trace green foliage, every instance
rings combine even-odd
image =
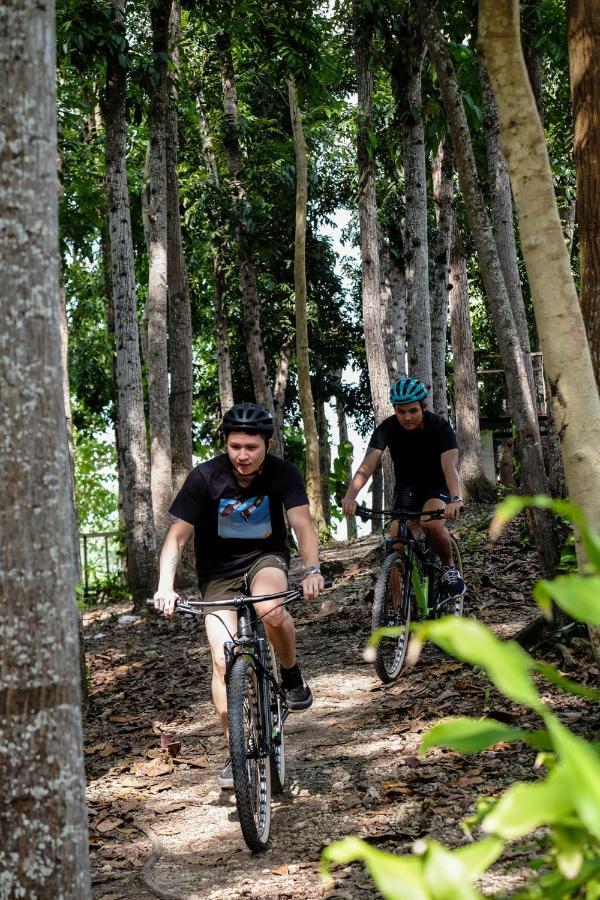
[[[502,694],[535,712],[543,722],[543,731],[513,728],[491,719],[450,718],[433,727],[421,742],[421,753],[435,746],[468,753],[480,752],[502,741],[526,742],[539,749],[538,768],[545,767],[546,775],[533,782],[512,784],[499,798],[479,803],[477,814],[470,820],[469,827],[478,826],[489,838],[451,852],[432,841],[418,842],[411,857],[396,857],[351,838],[336,842],[323,851],[323,872],[328,872],[331,865],[363,860],[385,898],[418,898],[423,900],[481,898],[473,883],[501,855],[507,843],[546,828],[549,836],[534,837],[539,857],[530,861],[531,870],[543,869],[517,896],[525,900],[600,896],[600,758],[598,747],[569,730],[542,700],[532,674],[537,673],[564,690],[598,701],[598,692],[572,682],[548,664],[539,663],[514,642],[498,640],[491,631],[475,621],[450,617],[413,626],[418,643],[429,639],[449,653],[483,670]],[[587,577],[565,576],[536,585],[535,596],[544,609],[551,599],[578,620],[599,625],[600,563],[598,536],[589,528],[580,509],[566,501],[552,501],[547,498],[510,498],[498,507],[493,525],[496,532],[527,505],[551,509],[576,524],[593,569]]]
[[[116,455],[114,445],[110,435],[99,439],[88,431],[75,430],[74,438],[76,503],[79,527],[81,531],[103,531],[117,529],[117,502]]]

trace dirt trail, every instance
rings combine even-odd
[[[416,756],[421,734],[439,719],[450,714],[493,715],[514,722],[520,714],[490,688],[487,679],[428,645],[414,668],[405,672],[394,686],[384,688],[361,656],[370,628],[370,593],[382,551],[381,538],[371,537],[329,546],[323,552],[324,569],[337,578],[323,613],[306,605],[295,610],[301,663],[316,697],[311,710],[291,715],[286,727],[288,783],[284,797],[274,800],[271,849],[253,857],[242,842],[233,796],[218,789],[215,780],[227,754],[209,698],[209,655],[201,624],[176,618],[170,622],[154,618],[119,624],[126,607],[102,607],[84,614],[92,679],[92,710],[86,730],[94,897],[98,900],[163,897],[189,900],[248,897],[274,898],[312,898],[326,895],[317,873],[320,850],[331,840],[353,833],[396,852],[408,852],[413,840],[428,834],[454,846],[464,840],[459,824],[479,794],[495,794],[514,778],[532,779],[533,752],[505,745],[470,758],[442,751]],[[466,577],[470,586],[466,610],[507,637],[536,615],[529,590],[539,573],[532,554],[521,550],[518,526],[514,526],[494,549],[486,541],[487,510],[473,511],[462,533]],[[336,871],[336,885],[326,896],[338,898],[374,897],[377,891],[359,866]],[[517,857],[514,869],[497,870],[486,885],[509,889],[521,877]],[[160,748],[162,741],[181,741],[181,751],[173,763]],[[577,718],[580,701],[569,699],[567,715]]]

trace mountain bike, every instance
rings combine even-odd
[[[420,512],[405,509],[373,510],[359,505],[355,514],[364,520],[382,516],[399,521],[397,536],[386,538],[386,554],[375,585],[372,615],[372,632],[383,629],[382,637],[375,649],[374,665],[377,675],[384,684],[397,680],[405,660],[409,641],[410,622],[447,615],[462,616],[464,596],[444,596],[441,591],[442,564],[423,536],[415,537],[407,526],[409,521],[445,519],[443,510]],[[462,561],[459,546],[454,536],[450,534],[454,563],[462,576]]]
[[[268,640],[260,617],[253,608],[253,603],[281,597],[283,606],[303,596],[301,587],[273,594],[252,596],[242,595],[208,601],[179,600],[175,611],[187,616],[218,615],[217,610],[237,610],[237,630],[224,645],[225,654],[229,745],[236,803],[243,837],[250,850],[260,852],[267,848],[270,836],[272,795],[283,792],[286,778],[284,724],[289,713],[285,701],[285,694],[279,681],[276,655]]]

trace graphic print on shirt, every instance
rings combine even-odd
[[[219,503],[218,522],[218,534],[220,538],[239,539],[268,539],[272,533],[272,529],[269,500],[268,496],[259,496],[241,499],[221,499]]]

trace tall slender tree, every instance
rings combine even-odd
[[[326,527],[321,480],[319,440],[311,386],[308,338],[306,260],[306,236],[308,193],[308,173],[306,144],[296,86],[294,79],[291,75],[288,79],[288,94],[296,164],[295,250],[294,257],[295,312],[296,330],[296,353],[299,397],[306,445],[306,484],[311,516],[319,533]]]
[[[594,0],[567,0],[569,61],[574,127],[574,149],[577,177],[577,217],[579,229],[580,282],[580,300],[597,383],[600,388],[600,69],[598,62],[600,55],[600,5]]]
[[[181,27],[181,13],[180,0],[173,0],[169,25],[169,51],[173,69],[170,74],[167,116],[166,156],[168,312],[169,414],[171,443],[173,488],[178,491],[192,466],[192,422],[193,366],[191,307],[188,274],[183,245],[177,168],[179,136],[177,103],[179,72],[179,47]]]
[[[448,416],[448,405],[446,375],[446,354],[449,293],[449,278],[450,252],[454,218],[452,206],[453,182],[454,169],[451,148],[448,140],[443,139],[432,161],[432,182],[437,232],[434,255],[434,280],[430,295],[432,375],[434,411],[444,416]]]
[[[168,79],[167,59],[169,44],[169,23],[172,0],[154,0],[151,6],[152,40],[154,75],[148,113],[148,125],[149,135],[147,161],[148,178],[145,186],[146,196],[148,260],[148,295],[146,315],[147,327],[147,365],[151,460],[151,483],[154,520],[157,539],[160,547],[169,525],[168,510],[173,495],[169,401],[167,336],[168,279],[167,274],[167,153]]]
[[[71,484],[62,384],[58,234],[54,3],[0,2],[0,72],[2,79],[0,123],[3,145],[10,148],[0,168],[0,259],[3,281],[0,304],[3,327],[0,339],[0,410],[3,424],[0,434],[0,649],[2,664],[0,675],[0,889],[4,897],[90,897],[80,697]]]
[[[106,128],[105,157],[115,333],[116,362],[118,447],[122,458],[124,515],[126,526],[127,574],[128,585],[137,603],[142,603],[155,586],[157,575],[155,534],[153,521],[146,425],[142,386],[132,232],[126,162],[126,58],[124,52],[127,48],[123,18],[124,0],[113,0],[114,16],[114,37],[108,46],[106,66],[106,87],[103,105],[103,114]]]
[[[380,292],[380,270],[378,236],[375,167],[375,152],[372,137],[373,86],[372,63],[374,24],[372,14],[362,0],[353,0],[353,19],[357,82],[358,107],[357,146],[358,168],[358,196],[362,277],[362,303],[364,332],[371,391],[376,423],[381,421],[389,414],[389,380],[384,347]]]

